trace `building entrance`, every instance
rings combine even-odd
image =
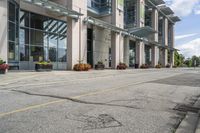
[[[136,42],[130,40],[129,43],[129,67],[135,67],[136,61]]]
[[[91,65],[93,68],[93,30],[91,29],[87,29],[87,63]]]

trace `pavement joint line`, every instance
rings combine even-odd
[[[60,99],[62,100],[57,100],[45,103],[35,105],[26,107],[24,108],[19,109],[8,112],[2,113],[0,113],[0,118],[2,118],[2,117],[18,113],[23,112],[30,110],[31,110],[44,107],[50,105],[58,103],[61,103],[67,100],[65,99]],[[132,85],[137,85],[143,83],[145,83],[145,81],[141,82],[134,83],[123,85],[116,87],[111,88],[109,89],[105,89],[100,91],[92,92],[76,96],[71,97],[71,98],[76,100],[77,98],[77,100],[82,97],[95,95],[102,94],[106,92],[114,91],[115,90],[126,89],[124,88]]]

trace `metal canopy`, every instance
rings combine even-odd
[[[182,21],[181,20],[178,16],[174,16],[172,15],[168,17],[173,21],[176,22]]]
[[[174,13],[171,8],[170,8],[166,6],[161,6],[159,7],[162,12],[166,15],[169,15],[174,14]]]
[[[87,23],[95,25],[100,27],[103,28],[113,31],[118,33],[122,32],[126,32],[127,31],[123,29],[111,24],[98,19],[91,17],[86,17],[84,20],[85,23]]]
[[[164,4],[166,3],[162,0],[151,0],[151,2],[155,5],[159,5]]]
[[[167,18],[168,18],[169,21],[173,23],[175,23],[175,22],[171,20],[168,16],[169,15],[167,15],[160,9],[158,5],[155,5],[152,1],[154,0],[147,0],[149,4],[158,10],[161,14]]]
[[[80,15],[81,16],[84,14],[81,14],[75,11],[71,10],[64,6],[56,3],[54,2],[52,2],[48,0],[22,0],[22,1],[27,3],[32,4],[39,6],[43,8],[45,8],[49,10],[63,15],[73,18],[78,19]]]
[[[150,27],[148,26],[144,26],[146,27],[132,28],[127,31],[131,34],[135,35],[139,37],[149,37],[147,36],[153,33],[156,33],[156,31]]]

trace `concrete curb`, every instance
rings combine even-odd
[[[191,112],[187,112],[186,116],[185,117],[181,122],[179,126],[176,130],[175,133],[200,133],[200,111],[197,113]],[[200,99],[199,97],[193,106],[194,107],[199,108],[200,106]]]

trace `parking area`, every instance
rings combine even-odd
[[[6,75],[0,75],[0,133],[173,133],[183,118],[186,112],[182,111],[176,109],[177,105],[191,105],[195,103],[200,96],[200,69],[162,69],[132,70],[123,70],[125,71],[115,70],[94,71],[84,72],[62,71],[42,72],[11,72]]]

